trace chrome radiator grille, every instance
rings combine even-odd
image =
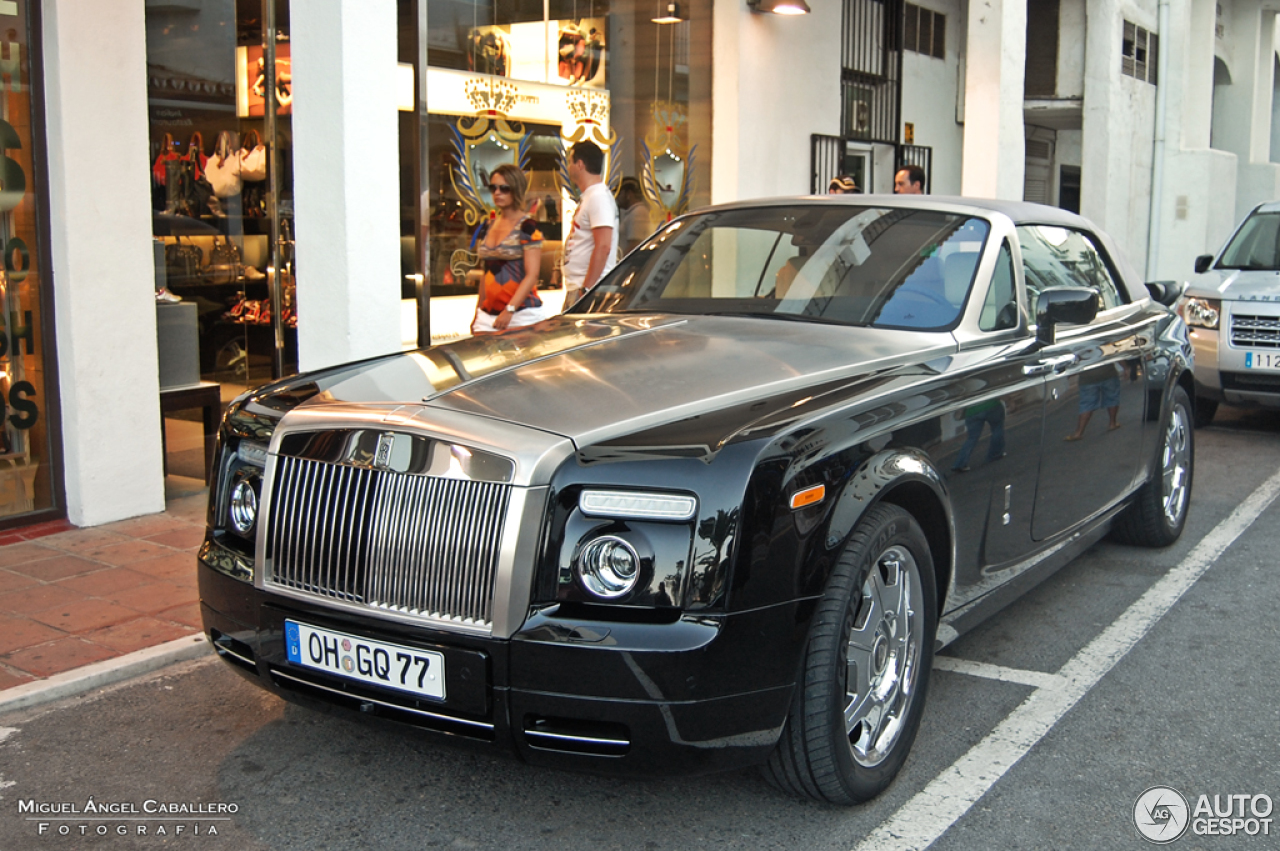
[[[398,473],[282,456],[278,458],[266,530],[266,582],[316,596],[420,617],[489,627],[502,529],[510,494],[510,485]]]
[[[1231,340],[1233,345],[1241,347],[1260,347],[1273,348],[1280,347],[1280,317],[1233,314],[1231,318]]]

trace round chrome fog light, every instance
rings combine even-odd
[[[254,529],[258,507],[258,500],[256,491],[251,480],[247,478],[241,478],[234,485],[231,493],[228,512],[231,525],[236,533],[243,536],[249,535]]]
[[[613,536],[603,536],[590,541],[581,551],[578,561],[578,571],[582,582],[587,591],[596,596],[610,599],[622,596],[632,590],[638,580],[640,572],[640,559],[636,551],[626,540]]]

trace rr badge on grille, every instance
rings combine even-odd
[[[390,432],[380,434],[378,440],[373,463],[374,468],[381,469],[390,469],[391,456],[395,440],[395,434]]]

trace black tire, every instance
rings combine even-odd
[[[1174,389],[1168,410],[1161,423],[1160,444],[1147,481],[1136,494],[1134,501],[1113,523],[1112,537],[1123,543],[1148,547],[1162,547],[1170,545],[1180,537],[1187,518],[1194,472],[1194,449],[1193,408],[1186,391],[1179,387]]]
[[[815,615],[791,709],[779,742],[763,770],[769,782],[788,793],[847,806],[869,800],[889,786],[906,760],[919,725],[929,682],[937,617],[937,598],[933,564],[924,534],[913,516],[898,506],[883,504],[871,508],[858,524],[840,556]],[[846,724],[846,709],[855,721]]]
[[[1208,426],[1212,421],[1218,408],[1219,403],[1214,400],[1202,398],[1197,398],[1194,408],[1194,427],[1201,428]]]

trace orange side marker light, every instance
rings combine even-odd
[[[825,485],[820,484],[799,491],[792,495],[790,499],[790,506],[793,510],[817,504],[825,498]]]

